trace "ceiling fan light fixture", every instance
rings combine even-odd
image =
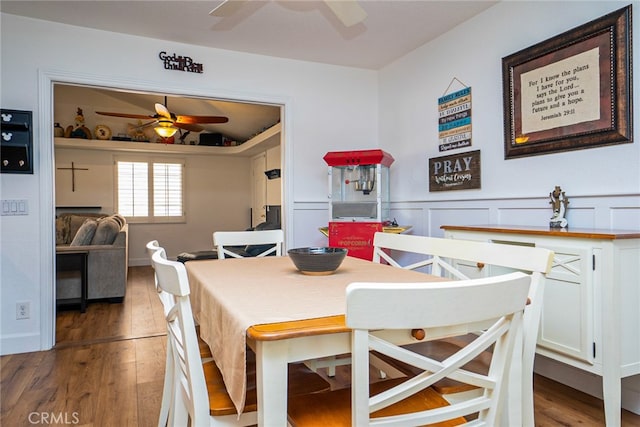
[[[167,138],[172,137],[176,133],[178,129],[173,126],[173,122],[169,120],[158,120],[158,126],[154,127],[155,132],[162,137]]]

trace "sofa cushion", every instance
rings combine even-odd
[[[103,217],[107,216],[107,214],[101,213],[79,213],[77,214],[73,213],[69,214],[70,234],[70,240],[72,240],[79,230],[84,223],[86,219],[91,219],[96,221]]]
[[[97,226],[94,234],[90,243],[92,245],[112,245],[121,228],[120,224],[117,220],[110,216],[101,219],[97,222]]]
[[[70,233],[69,218],[70,217],[66,216],[56,218],[56,245],[65,245],[70,243],[71,238]]]
[[[80,227],[77,232],[69,246],[78,246],[89,245],[93,238],[97,228],[97,221],[91,218],[87,218]]]

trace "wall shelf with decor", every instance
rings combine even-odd
[[[155,143],[128,141],[100,140],[92,140],[73,138],[54,138],[55,148],[67,148],[93,150],[133,152],[147,152],[167,154],[213,155],[217,156],[222,155],[250,157],[280,145],[281,123],[278,123],[238,146],[209,146]]]

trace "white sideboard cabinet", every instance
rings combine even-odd
[[[552,229],[544,227],[511,226],[499,225],[456,226],[442,225],[446,238],[461,239],[543,247],[555,251],[553,266],[545,282],[544,299],[536,353],[602,377],[606,424],[612,426],[620,426],[621,396],[621,379],[640,373],[640,231],[581,229]],[[505,273],[489,266],[470,265],[461,266],[471,275],[482,276]]]

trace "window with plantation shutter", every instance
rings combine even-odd
[[[183,174],[184,162],[176,162],[130,161],[116,160],[117,195],[116,200],[116,210],[132,222],[184,222],[184,193],[183,188],[184,178]]]
[[[117,207],[117,212],[126,217],[147,217],[149,212],[148,181],[148,164],[145,162],[117,162],[117,184],[118,188]]]
[[[182,165],[173,163],[153,163],[153,196],[154,216],[159,217],[163,216],[168,217],[183,216],[182,197]]]

